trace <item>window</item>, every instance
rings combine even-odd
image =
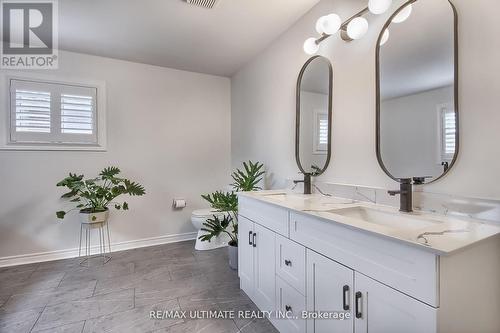
[[[10,95],[10,118],[9,137],[6,144],[13,147],[26,146],[36,147],[45,146],[75,147],[80,148],[101,146],[99,129],[103,129],[99,122],[102,117],[98,117],[98,106],[97,102],[98,88],[91,86],[22,79],[9,79]]]
[[[327,152],[329,139],[328,134],[328,113],[324,111],[320,110],[314,110],[314,135],[313,139],[314,145],[314,149],[313,154],[326,154]]]
[[[455,154],[456,146],[456,118],[455,112],[450,104],[439,105],[438,107],[440,118],[441,154],[440,153],[441,162],[451,162]]]

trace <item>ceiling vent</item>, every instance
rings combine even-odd
[[[211,9],[217,4],[219,0],[186,0],[187,3],[190,4],[206,8]]]

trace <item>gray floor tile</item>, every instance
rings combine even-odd
[[[2,280],[2,282],[0,285],[0,294],[4,294],[8,293],[13,294],[26,293],[43,290],[50,289],[58,287],[66,272],[41,272],[33,271],[27,279],[17,279],[11,278],[6,280]]]
[[[176,299],[173,300],[153,305],[138,307],[131,310],[115,313],[88,320],[85,322],[84,333],[109,332],[124,333],[122,332],[132,333],[136,332],[138,333],[149,332],[154,330],[163,329],[176,324],[183,323],[183,319],[176,319],[172,318],[166,319],[155,319],[150,317],[150,311],[167,311],[180,310]]]
[[[134,288],[144,282],[149,281],[166,281],[170,280],[169,266],[163,267],[157,267],[151,266],[147,271],[145,270],[131,274],[106,279],[102,279],[98,281],[95,291],[95,295],[107,293],[120,290]]]
[[[180,297],[199,293],[204,291],[207,289],[208,281],[205,277],[200,276],[193,278],[187,278],[182,280],[168,281],[170,280],[143,281],[137,285],[135,295],[136,306],[151,304],[154,304],[164,300],[172,299]]]
[[[260,319],[256,319],[241,327],[240,328],[240,332],[243,333],[279,333],[275,327],[267,320]]]
[[[201,319],[196,320],[189,320],[184,323],[173,326],[163,330],[153,331],[156,333],[164,332],[165,333],[235,333],[239,332],[238,328],[237,328],[232,320],[219,320]]]
[[[0,295],[0,308],[6,303],[10,296],[11,295]]]
[[[200,293],[190,295],[181,297],[178,299],[180,307],[183,311],[187,311],[187,312],[191,311],[204,310],[219,310],[218,304],[218,300],[214,291],[207,290]]]
[[[67,284],[74,284],[75,282],[84,283],[102,279],[107,279],[117,277],[121,277],[130,274],[134,273],[135,267],[133,263],[118,263],[109,261],[111,262],[106,264],[93,267],[80,267],[76,269],[72,270],[65,275],[61,283],[61,287]]]
[[[135,272],[140,273],[146,273],[154,269],[163,268],[168,268],[169,266],[178,262],[176,258],[172,258],[168,257],[162,255],[161,257],[150,258],[136,259],[133,262],[135,266]]]
[[[181,309],[186,311],[207,310],[257,310],[255,306],[239,288],[238,273],[228,267],[227,248],[208,251],[194,251],[194,241],[188,241],[113,253],[111,261],[105,265],[92,261],[90,267],[80,267],[81,258],[75,258],[0,269],[0,276],[9,277],[0,281],[0,332],[29,332],[33,326],[33,331],[77,333],[83,329],[87,332],[111,332],[232,333],[239,332],[238,325],[245,332],[276,332],[267,320],[236,319],[232,320],[213,319],[159,320],[149,319],[149,312],[153,309]]]
[[[114,313],[129,310],[134,307],[134,289],[116,292],[58,304],[59,305],[48,306],[44,309],[35,327],[38,330],[61,326],[67,324]]]
[[[30,332],[30,331],[37,320],[40,314],[41,310],[27,310],[29,311],[24,311],[12,313],[4,313],[0,312],[0,333],[26,333]]]
[[[85,322],[86,321],[80,321],[82,322],[73,323],[64,325],[57,327],[44,330],[33,330],[32,333],[81,333],[83,329]]]
[[[0,309],[6,312],[15,312],[33,309],[37,309],[45,307],[47,305],[52,305],[78,299],[86,298],[92,296],[94,291],[97,280],[86,283],[79,283],[51,289],[26,293],[12,295],[4,305]]]
[[[68,258],[70,259],[66,259],[51,261],[43,262],[38,265],[37,270],[38,271],[64,272],[68,272],[74,269],[80,268],[80,262],[83,260],[80,258]]]

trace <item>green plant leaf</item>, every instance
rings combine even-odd
[[[118,167],[110,166],[111,167],[106,167],[105,169],[101,171],[100,176],[104,179],[109,179],[113,178],[121,172],[119,168]]]
[[[98,177],[88,179],[84,179],[84,176],[71,173],[65,178],[57,183],[57,186],[66,187],[69,191],[63,194],[62,197],[78,205],[73,209],[87,209],[92,212],[97,212],[104,211],[109,205],[113,205],[117,209],[121,209],[128,210],[128,203],[118,204],[114,204],[114,199],[124,194],[132,196],[140,196],[145,194],[145,190],[143,186],[133,181],[123,178],[119,178],[120,169],[112,166],[102,170]],[[59,212],[56,214],[59,218],[63,218],[69,212]]]
[[[236,191],[252,191],[262,189],[256,185],[262,180],[262,176],[266,173],[262,169],[264,164],[257,162],[247,161],[249,162],[243,162],[243,170],[237,169],[231,174],[231,178],[235,181],[231,184]]]
[[[214,214],[212,218],[207,219],[203,225],[204,226],[200,229],[206,233],[198,238],[203,241],[208,241],[210,242],[212,238],[219,236],[220,234],[224,232],[228,234],[233,242],[236,241],[237,243],[237,233],[232,233],[226,230],[229,225],[233,222],[233,218],[229,214],[225,214],[222,219],[218,216]]]
[[[56,212],[56,214],[57,218],[61,219],[65,219],[64,218],[66,214],[67,213],[63,211],[60,211]]]

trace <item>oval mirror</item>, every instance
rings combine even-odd
[[[313,176],[317,176],[323,173],[328,166],[331,154],[331,140],[333,72],[331,64],[327,58],[320,56],[316,56],[309,59],[304,65],[301,70],[298,78],[296,94],[296,140],[295,151],[297,164],[301,172]]]
[[[455,9],[448,0],[413,0],[404,4],[386,23],[380,35],[376,52],[377,74],[377,156],[382,169],[393,179],[413,178],[416,184],[433,182],[448,172],[455,162],[459,149],[457,62],[457,17]]]

